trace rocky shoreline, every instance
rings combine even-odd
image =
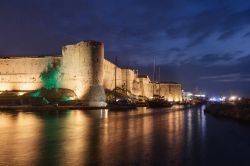
[[[221,104],[210,104],[206,106],[205,112],[206,112],[215,116],[221,117],[228,118],[243,122],[250,122],[250,104],[231,103],[230,103],[225,103]]]

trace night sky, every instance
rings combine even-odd
[[[183,87],[186,91],[197,89],[202,90],[211,95],[225,95],[231,93],[250,97],[250,4],[250,0],[129,0],[38,0],[0,0],[0,56],[35,55],[40,55],[61,54],[61,48],[63,45],[76,43],[82,40],[97,40],[105,43],[105,57],[113,62],[117,55],[119,66],[128,67],[139,69],[141,74],[152,74],[152,67],[154,56],[156,57],[156,64],[161,68],[161,81],[173,81],[182,83]]]

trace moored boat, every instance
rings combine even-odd
[[[107,108],[111,110],[121,110],[136,109],[137,107],[137,105],[135,103],[128,99],[118,99],[115,101],[110,101],[108,104]]]
[[[151,108],[155,108],[168,107],[172,107],[173,104],[161,98],[154,98],[148,101],[149,108],[150,107]]]

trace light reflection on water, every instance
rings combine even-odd
[[[61,112],[14,112],[10,113],[5,111],[0,112],[0,165],[168,165],[211,165],[215,161],[219,159],[217,154],[229,149],[228,144],[239,139],[242,141],[240,146],[234,143],[233,150],[223,152],[230,156],[235,154],[237,149],[247,150],[250,146],[248,141],[250,137],[249,130],[249,126],[243,126],[231,121],[228,122],[208,116],[204,114],[204,107],[199,108],[185,109],[178,108],[166,109],[151,109],[141,108],[137,110],[122,112],[116,112],[105,110],[98,110],[86,111],[76,110]],[[218,137],[218,132],[226,136],[232,136],[231,140],[219,140],[221,144],[217,143],[217,149],[213,147]],[[244,161],[244,154],[231,159],[234,161]],[[224,130],[233,130],[238,136],[237,138]],[[218,164],[222,164],[226,161],[221,160]]]

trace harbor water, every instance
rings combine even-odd
[[[246,124],[242,124],[232,120],[217,118],[204,113],[205,106],[190,108],[184,108],[178,106],[170,108],[155,109],[139,108],[135,110],[123,111],[93,110],[44,111],[25,112],[21,110],[11,111],[0,111],[0,165],[30,166],[35,165],[63,165],[67,166],[88,165],[105,165],[109,166],[116,165],[180,165],[249,165],[250,161],[250,125]]]

